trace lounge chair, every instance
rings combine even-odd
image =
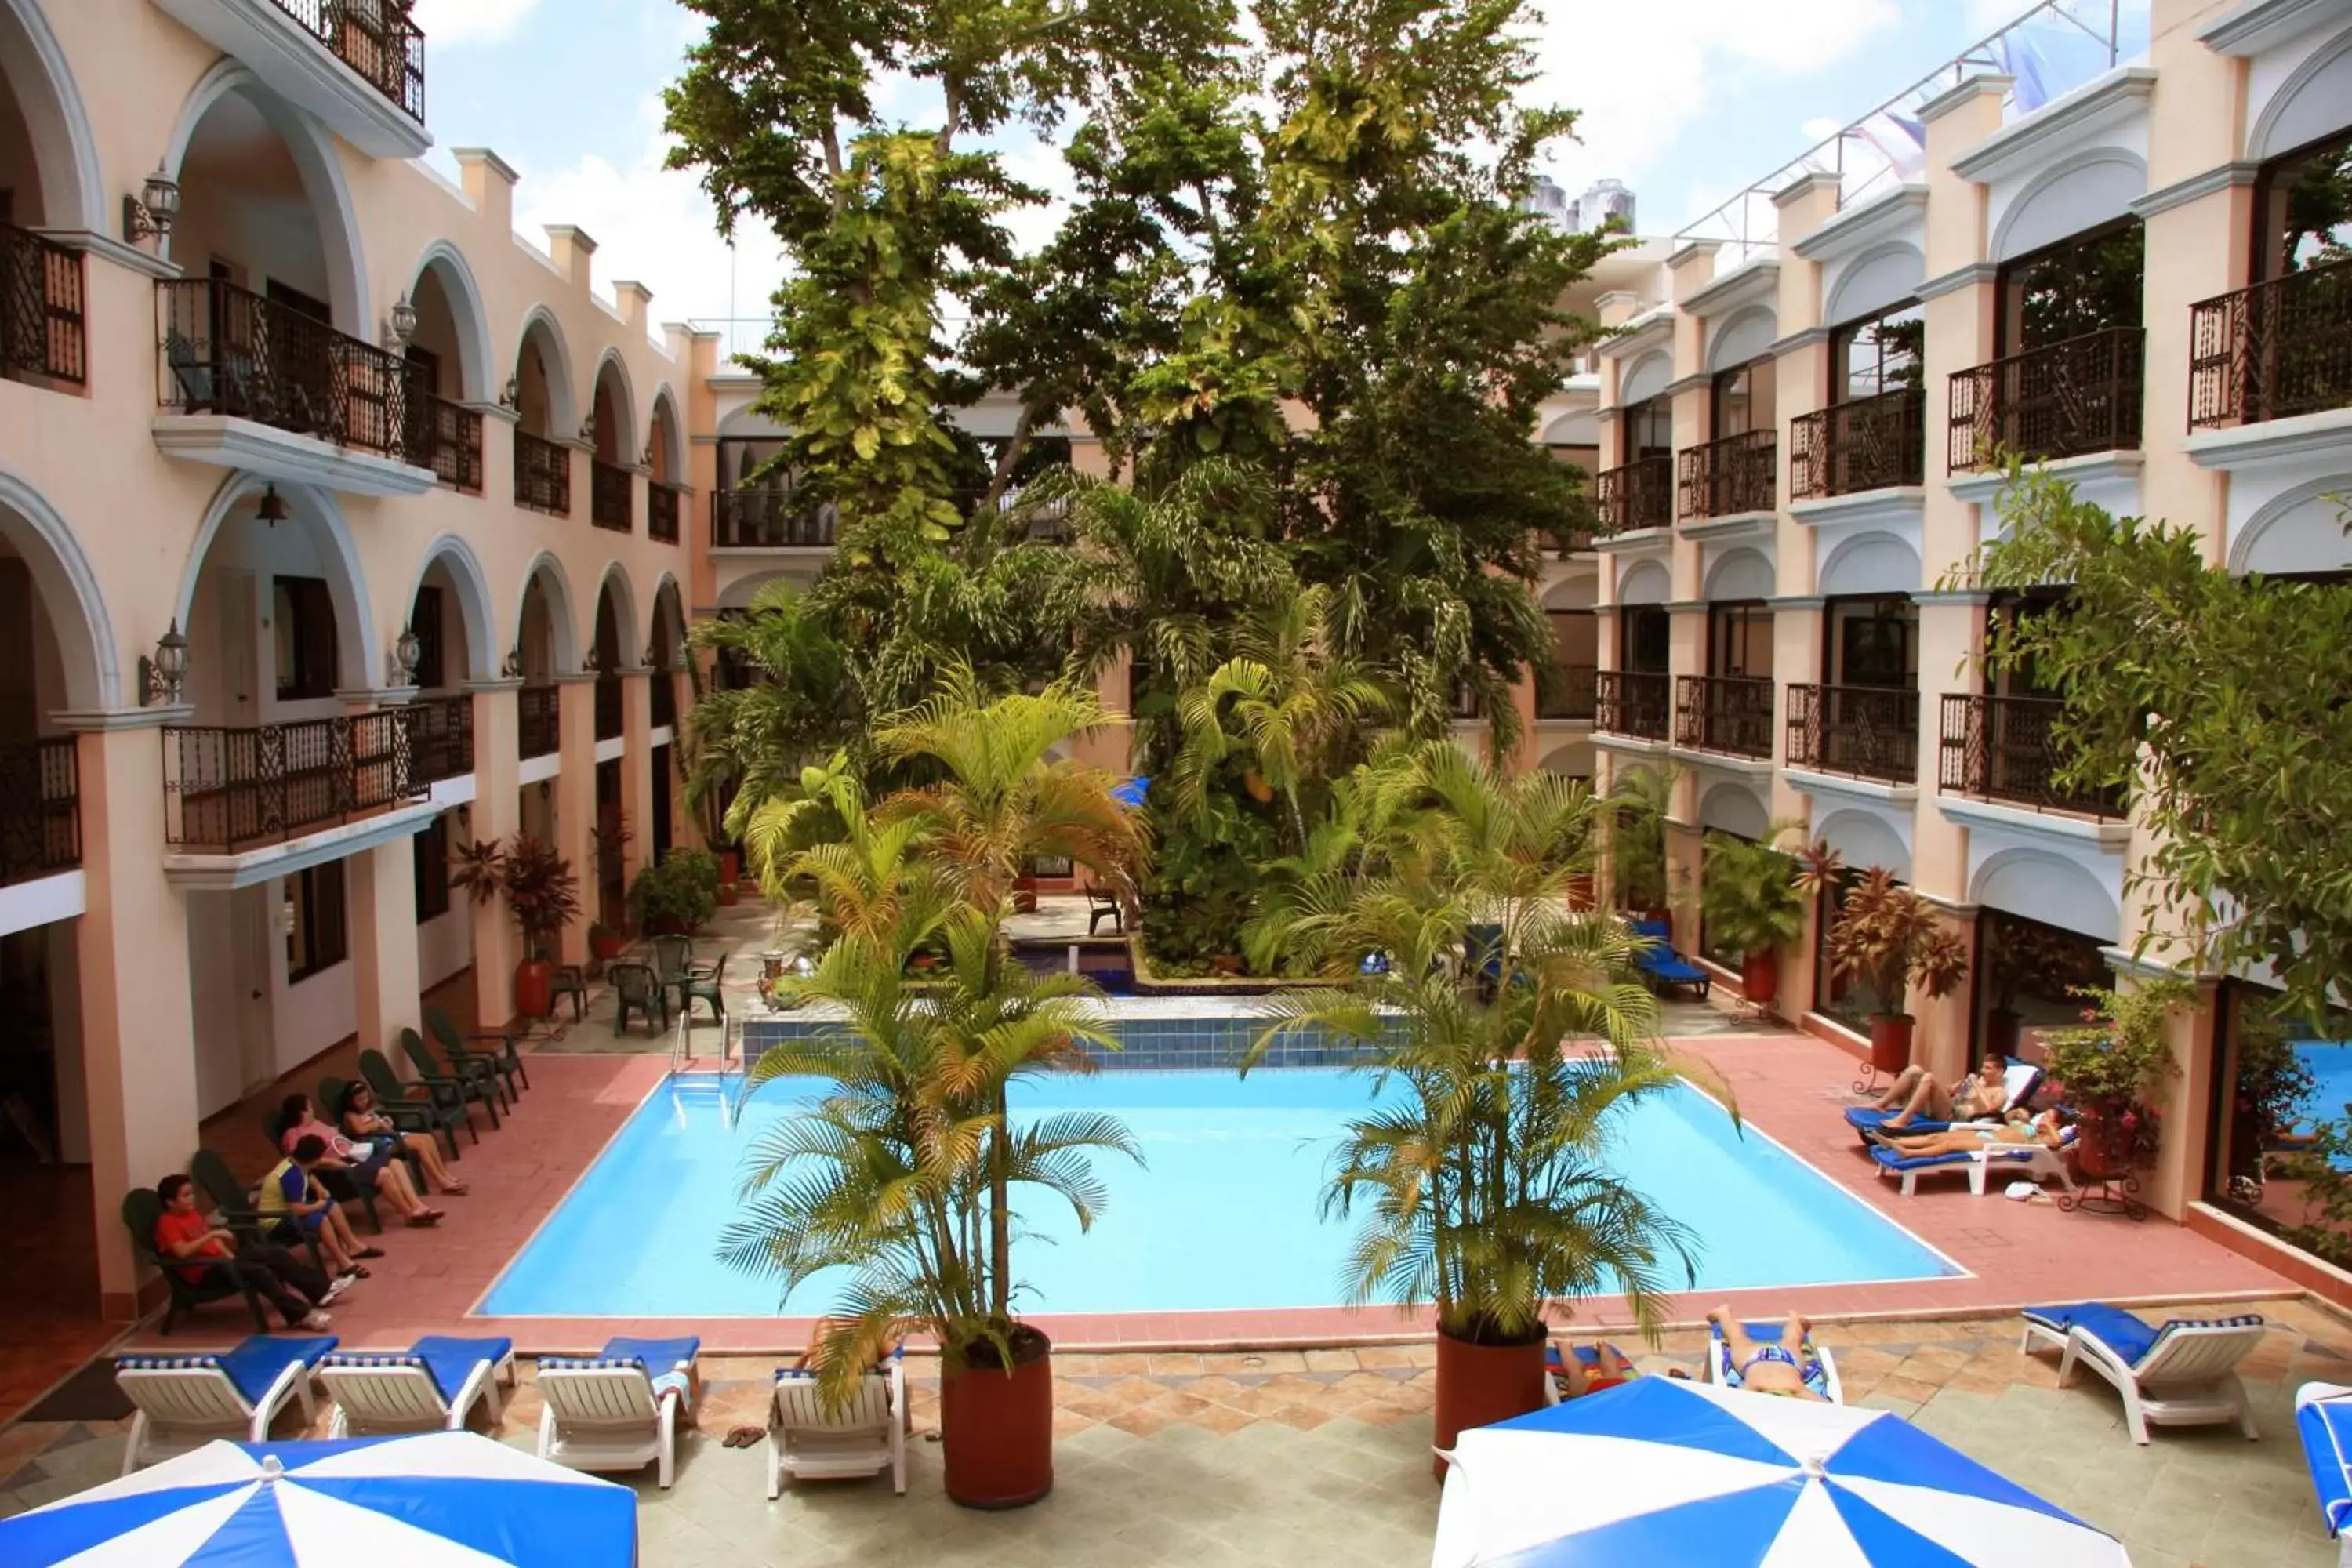
[[[1565,1397],[1561,1384],[1565,1376],[1565,1363],[1562,1353],[1563,1346],[1558,1342],[1549,1342],[1546,1347],[1544,1393],[1544,1402],[1547,1406],[1559,1405]],[[1570,1345],[1566,1347],[1590,1373],[1600,1366],[1600,1352],[1591,1345]],[[1631,1360],[1614,1344],[1605,1347],[1630,1364]]]
[[[1899,1176],[1902,1196],[1916,1196],[1916,1184],[1920,1173],[1946,1170],[1965,1170],[1972,1194],[1985,1196],[1992,1171],[2036,1182],[2054,1178],[2070,1193],[2077,1188],[2065,1159],[2064,1150],[2072,1144],[2079,1130],[2069,1126],[2062,1135],[2062,1148],[2053,1150],[2041,1143],[2019,1145],[1988,1142],[1979,1150],[1935,1155],[1907,1156],[1882,1145],[1871,1144],[1870,1152],[1881,1177]]]
[[[2026,1309],[2021,1348],[2063,1347],[2058,1383],[2068,1385],[2076,1365],[2088,1365],[2120,1392],[2126,1427],[2136,1444],[2147,1445],[2149,1425],[2200,1425],[2234,1422],[2251,1441],[2258,1436],[2247,1394],[2235,1368],[2260,1344],[2266,1331],[2264,1320],[2255,1313],[2217,1320],[2173,1320],[2153,1326],[2131,1312],[2101,1302]]]
[[[2352,1537],[2344,1533],[2347,1523],[2352,1521],[2352,1388],[2315,1381],[2299,1387],[2295,1399],[2297,1426],[2326,1529],[2339,1545],[2339,1568],[2352,1568]]]
[[[638,961],[609,963],[604,975],[616,999],[613,1034],[617,1039],[626,1033],[633,1010],[646,1026],[649,1034],[657,1038],[668,1031],[671,1025],[669,994],[652,965]]]
[[[1832,1352],[1809,1335],[1798,1352],[1801,1374],[1807,1387],[1831,1403],[1843,1404],[1842,1385]],[[1738,1367],[1733,1363],[1730,1348],[1718,1328],[1711,1322],[1704,1380],[1735,1389],[1744,1386]],[[1786,1323],[1771,1321],[1743,1321],[1748,1338],[1759,1343],[1780,1343]]]
[[[1634,968],[1654,991],[1661,993],[1685,988],[1694,990],[1700,1000],[1709,995],[1712,976],[1673,948],[1670,926],[1665,921],[1635,920],[1627,922],[1633,936],[1647,940],[1633,958]]]
[[[502,1030],[478,1030],[463,1034],[445,1010],[428,1004],[420,1008],[426,1032],[453,1062],[480,1060],[503,1080],[509,1102],[519,1102],[520,1089],[530,1087],[528,1073],[519,1049],[520,1036]]]
[[[428,1083],[411,1084],[402,1080],[383,1053],[372,1047],[361,1050],[357,1062],[383,1112],[403,1130],[427,1130],[443,1137],[453,1159],[459,1157],[455,1130],[462,1126],[477,1144],[479,1137],[461,1091],[443,1089]]]
[[[404,1026],[396,1034],[397,1044],[414,1069],[417,1080],[432,1089],[436,1096],[454,1092],[470,1120],[470,1103],[480,1103],[488,1112],[494,1131],[499,1128],[506,1100],[497,1072],[488,1061],[478,1057],[449,1061],[436,1058],[417,1030]]]
[[[1899,1112],[1873,1106],[1850,1106],[1843,1109],[1844,1121],[1856,1131],[1865,1146],[1870,1146],[1870,1134],[1876,1131],[1906,1135],[1920,1135],[1949,1130],[1955,1123],[1918,1118],[1893,1129],[1886,1126],[1888,1120]],[[2001,1114],[2027,1104],[2041,1089],[2043,1079],[2042,1068],[2012,1059],[2004,1070],[2005,1097]]]
[[[316,1410],[310,1384],[311,1368],[340,1343],[334,1335],[283,1338],[261,1334],[249,1337],[230,1351],[215,1354],[122,1356],[116,1363],[117,1387],[136,1407],[120,1473],[126,1477],[142,1467],[187,1452],[217,1438],[268,1441],[273,1420],[289,1400],[299,1397],[307,1425]]]
[[[583,1470],[633,1470],[655,1462],[660,1487],[669,1489],[674,1479],[678,1421],[691,1410],[698,1337],[662,1340],[615,1337],[593,1358],[540,1358],[536,1384],[543,1401],[537,1447],[538,1458]]]
[[[777,1371],[769,1417],[768,1498],[780,1497],[785,1475],[796,1479],[859,1477],[890,1470],[895,1490],[902,1495],[907,1490],[906,1394],[902,1358],[897,1352],[863,1376],[845,1408],[828,1414],[814,1373],[795,1368]]]
[[[1083,887],[1082,890],[1087,901],[1089,921],[1088,936],[1096,935],[1103,920],[1111,921],[1114,934],[1124,934],[1124,914],[1116,896],[1108,890],[1090,884]]]
[[[267,1335],[268,1324],[258,1292],[232,1258],[165,1258],[155,1243],[156,1226],[164,1210],[154,1188],[132,1189],[122,1200],[121,1216],[132,1239],[135,1257],[158,1269],[170,1292],[160,1331],[167,1336],[180,1315],[209,1302],[241,1298],[249,1309],[257,1331]],[[199,1277],[191,1280],[185,1271],[195,1271]]]
[[[493,1427],[500,1416],[499,1381],[511,1387],[516,1378],[512,1339],[425,1336],[404,1352],[337,1352],[320,1362],[319,1374],[335,1405],[330,1436],[336,1438],[442,1429],[461,1430],[475,1402],[485,1402]]]

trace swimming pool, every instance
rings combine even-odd
[[[1337,1069],[1297,1068],[1254,1072],[1121,1070],[1025,1083],[1015,1112],[1086,1108],[1118,1115],[1141,1144],[1148,1169],[1112,1155],[1097,1163],[1111,1198],[1088,1235],[1045,1192],[1029,1195],[1015,1263],[1029,1289],[1020,1310],[1090,1313],[1334,1306],[1345,1299],[1339,1280],[1352,1225],[1321,1219],[1319,1205],[1332,1148],[1346,1121],[1370,1102],[1371,1079]],[[632,1318],[814,1315],[832,1302],[835,1284],[820,1277],[780,1309],[776,1284],[730,1270],[712,1256],[716,1237],[734,1208],[740,1162],[760,1131],[816,1087],[812,1079],[776,1079],[746,1101],[730,1128],[716,1084],[687,1079],[656,1088],[483,1299],[478,1313],[504,1316]],[[1612,1161],[1636,1186],[1705,1238],[1697,1287],[1701,1291],[1960,1276],[1963,1270],[1752,1128],[1742,1137],[1718,1105],[1683,1085],[1624,1114]]]

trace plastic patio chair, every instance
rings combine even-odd
[[[476,1030],[461,1035],[453,1020],[442,1008],[427,1004],[421,1010],[426,1029],[446,1054],[455,1060],[461,1056],[479,1058],[488,1062],[505,1082],[509,1101],[519,1101],[520,1089],[530,1088],[529,1075],[519,1049],[520,1036],[502,1030]]]
[[[341,1127],[343,1102],[353,1085],[352,1080],[331,1075],[320,1078],[314,1101],[322,1118]],[[396,1153],[408,1166],[414,1185],[420,1194],[430,1191],[423,1160],[403,1139],[397,1145]],[[434,1131],[428,1120],[397,1114],[379,1102],[377,1110],[393,1121],[398,1132],[422,1131],[430,1133]]]
[[[668,994],[651,965],[635,961],[610,964],[605,973],[615,997],[614,1037],[625,1036],[633,1008],[648,1026],[659,1021],[656,1035],[667,1031],[671,1024]]]
[[[497,1089],[496,1075],[484,1064],[475,1072],[436,1059],[414,1027],[403,1026],[395,1037],[400,1049],[413,1068],[417,1080],[431,1088],[436,1097],[454,1096],[460,1108],[465,1110],[470,1126],[470,1104],[480,1103],[488,1112],[495,1131],[500,1124],[499,1110],[504,1099]]]
[[[184,1259],[164,1258],[155,1244],[155,1228],[163,1213],[163,1202],[152,1188],[137,1188],[125,1194],[120,1212],[138,1258],[159,1270],[170,1290],[160,1331],[168,1336],[179,1316],[208,1303],[242,1297],[250,1310],[257,1331],[267,1334],[270,1327],[257,1291],[233,1258],[213,1258]],[[198,1270],[202,1277],[191,1281],[184,1270]]]
[[[428,1085],[409,1085],[400,1079],[386,1058],[379,1051],[369,1047],[359,1052],[359,1068],[375,1096],[380,1109],[405,1131],[413,1120],[420,1130],[434,1132],[444,1139],[453,1159],[460,1156],[454,1131],[462,1125],[478,1144],[478,1133],[459,1096],[440,1094]]]
[[[723,1026],[727,1019],[722,985],[727,957],[723,956],[706,971],[691,972],[677,986],[679,1015],[690,1020],[692,1002],[698,999],[706,1001],[711,1008],[715,1022]]]
[[[709,976],[717,966],[698,963],[694,960],[691,938],[680,934],[667,933],[652,937],[648,944],[651,963],[660,983],[676,995],[677,1007],[682,1014],[687,1008],[687,986],[693,981]]]
[[[214,1151],[199,1149],[191,1155],[187,1173],[214,1205],[215,1221],[247,1243],[272,1243],[290,1247],[298,1244],[307,1251],[313,1266],[331,1275],[314,1234],[309,1227],[290,1223],[290,1216],[261,1214],[252,1190],[236,1179],[224,1160]]]
[[[584,968],[577,964],[558,964],[553,967],[551,981],[549,1017],[552,1018],[555,1001],[568,997],[573,1007],[575,1024],[583,1021],[589,988]]]

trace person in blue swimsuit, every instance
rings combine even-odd
[[[1725,1304],[1710,1310],[1706,1316],[1721,1335],[1742,1389],[1751,1393],[1826,1403],[1825,1395],[1806,1385],[1800,1358],[1810,1332],[1810,1321],[1799,1314],[1789,1315],[1780,1342],[1759,1342],[1749,1335],[1745,1325]]]

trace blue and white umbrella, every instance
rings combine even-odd
[[[71,1498],[0,1522],[0,1563],[11,1568],[311,1568],[315,1565],[366,1564],[387,1568],[628,1568],[636,1562],[635,1497],[629,1489],[540,1460],[529,1453],[463,1431],[324,1442],[240,1443],[220,1441]]]
[[[1748,1393],[1671,1379],[1640,1378],[1534,1414],[1459,1434],[1444,1487],[1432,1568],[1507,1564],[1518,1568],[2129,1568],[2120,1543],[1962,1455],[1891,1413]]]

